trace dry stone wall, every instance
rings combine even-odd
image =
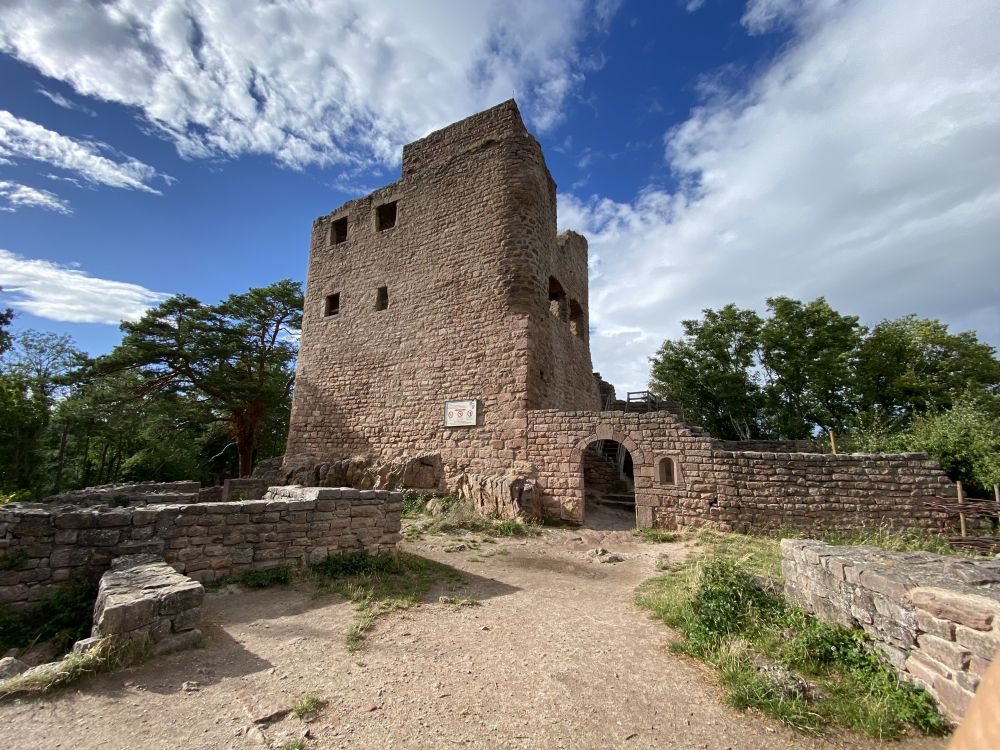
[[[249,570],[288,565],[296,566],[342,551],[384,552],[394,548],[399,539],[402,492],[289,486],[272,488],[263,500],[115,508],[83,507],[17,503],[0,507],[0,554],[5,563],[0,573],[0,604],[22,605],[36,600],[77,574],[99,577],[116,557],[146,553],[159,555],[180,572],[204,582]]]
[[[826,622],[864,629],[901,675],[928,688],[947,717],[957,722],[964,714],[980,682],[1000,649],[1000,560],[974,560],[921,553],[891,553],[871,547],[835,547],[820,542],[785,539],[781,544],[786,597]]]
[[[70,504],[80,506],[107,505],[114,506],[125,506],[144,505],[149,503],[170,504],[199,502],[202,498],[203,489],[198,481],[180,481],[176,482],[149,482],[125,484],[110,484],[69,491],[44,498],[43,502],[55,504]]]
[[[905,527],[941,528],[948,523],[945,515],[924,508],[923,499],[954,496],[955,488],[935,463],[922,454],[878,455],[838,455],[720,450],[703,429],[686,425],[674,413],[576,412],[538,410],[528,413],[528,460],[537,473],[537,491],[544,514],[577,522],[585,522],[583,459],[588,446],[601,439],[613,439],[623,444],[632,456],[635,481],[637,524],[644,527],[708,526],[722,530],[747,532],[788,527],[807,530],[820,527],[844,529],[883,524]]]

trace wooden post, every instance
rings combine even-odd
[[[960,507],[964,504],[964,495],[961,481],[956,481],[957,493],[957,502]],[[965,514],[960,510],[959,514],[960,526],[960,534],[962,538],[966,537],[966,523]]]
[[[828,431],[830,437],[831,449],[832,454],[837,455],[837,447],[835,435],[834,431],[832,429]]]
[[[992,520],[992,527],[995,535],[1000,527],[1000,510],[998,510],[997,518]],[[995,501],[1000,507],[1000,484],[994,484],[993,488],[995,497]]]

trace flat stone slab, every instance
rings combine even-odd
[[[205,591],[201,584],[177,572],[160,557],[153,555],[122,556],[113,561],[111,570],[102,577],[94,613],[93,637],[116,635],[132,637],[150,636],[153,643],[166,639],[174,634],[194,630],[197,626]]]

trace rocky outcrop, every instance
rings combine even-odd
[[[483,476],[472,474],[461,474],[455,486],[455,494],[460,498],[469,502],[482,513],[502,518],[514,518],[527,515],[534,517],[540,516],[539,510],[534,504],[534,482],[523,477],[491,476]]]
[[[429,490],[445,490],[444,468],[439,454],[423,454],[415,456],[389,460],[368,456],[323,460],[313,458],[273,459],[260,463],[253,473],[254,478],[261,480],[268,486],[293,485],[333,487],[347,487],[366,490],[424,489]]]

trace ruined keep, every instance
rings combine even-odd
[[[313,222],[303,327],[288,441],[282,467],[268,475],[269,483],[331,484],[351,461],[379,462],[420,459],[439,468],[427,488],[448,489],[502,515],[526,512],[577,522],[586,521],[584,466],[589,447],[611,443],[627,450],[637,526],[708,525],[723,529],[849,527],[875,522],[940,528],[946,520],[921,505],[924,498],[955,495],[953,486],[927,456],[826,456],[786,444],[735,444],[718,441],[669,410],[616,411],[613,389],[592,373],[589,339],[587,242],[580,234],[556,231],[556,189],[538,142],[528,132],[512,99],[403,147],[402,178]]]

